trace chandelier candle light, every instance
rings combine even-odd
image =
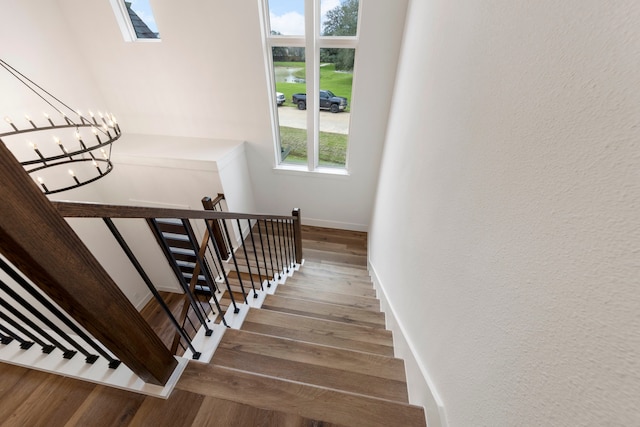
[[[0,141],[8,147],[45,194],[52,194],[80,187],[95,181],[107,175],[114,168],[111,159],[111,144],[121,137],[121,131],[114,114],[98,112],[98,118],[89,110],[89,117],[84,117],[80,111],[71,108],[1,59],[0,66],[3,68],[46,103],[51,111],[43,113],[44,120],[40,124],[29,115],[25,115],[24,125],[17,124],[9,117],[5,117],[5,132],[0,125]],[[55,116],[61,118],[56,121]]]

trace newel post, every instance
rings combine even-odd
[[[165,384],[177,365],[177,361],[100,264],[2,142],[0,141],[0,243],[0,252],[64,310],[96,338],[144,381],[155,384]]]
[[[224,239],[222,231],[220,224],[218,220],[211,220],[211,229],[213,233],[213,239],[218,248],[223,259],[230,257],[230,252]],[[205,197],[202,199],[203,209],[208,210],[215,211],[215,204],[220,202],[220,200],[224,199],[224,194],[218,192],[218,196],[214,201],[209,197]]]
[[[292,216],[294,217],[294,233],[295,253],[296,263],[301,265],[302,261],[302,240],[301,217],[301,213],[299,208],[295,208],[292,212]]]

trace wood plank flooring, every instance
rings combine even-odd
[[[366,269],[366,233],[303,226],[304,266],[277,289],[276,294],[267,296],[262,309],[251,309],[241,330],[227,329],[211,363],[190,362],[172,394],[165,400],[0,363],[0,426],[172,426],[292,426],[425,426],[424,410],[408,403],[403,361],[393,357],[393,345]],[[152,302],[141,312],[169,347],[173,338],[173,330],[165,315]],[[182,303],[181,296],[164,294],[167,304],[177,313]],[[226,299],[221,302],[226,307],[230,302]]]

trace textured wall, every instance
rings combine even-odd
[[[433,0],[411,1],[370,236],[370,260],[424,373],[428,374],[443,401],[450,426],[583,425],[640,425],[640,215],[640,4],[632,1],[600,2],[595,0],[483,2]]]

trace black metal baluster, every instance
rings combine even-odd
[[[229,243],[229,247],[234,264],[237,274],[239,282],[242,292],[245,303],[247,304],[246,293],[240,273],[235,255],[235,249],[231,242],[230,234],[229,234],[227,226],[225,221],[222,221],[224,232]]]
[[[293,247],[293,260],[294,264],[298,264],[298,256],[300,259],[302,263],[302,253],[298,255],[298,246],[296,242],[296,219],[292,219],[291,222],[291,247]]]
[[[91,354],[83,348],[56,325],[39,311],[31,304],[19,295],[0,279],[0,288],[20,305],[26,309],[31,314],[37,318],[53,330],[56,334],[83,353],[86,357],[87,363],[94,363],[99,356]],[[35,331],[54,345],[50,349],[47,345],[48,352],[43,347],[43,352],[47,353],[51,352],[56,346],[61,349],[65,355],[64,357],[70,359],[77,352],[67,348],[52,337],[24,315],[20,313],[14,308],[10,306],[6,309],[13,314]],[[0,298],[0,304],[10,304]],[[42,345],[39,341],[38,344]],[[69,357],[66,356],[68,353]]]
[[[282,261],[282,268],[283,274],[289,273],[288,272],[288,268],[286,268],[286,256],[284,250],[283,240],[282,239],[281,220],[277,219],[276,220],[276,227],[278,235],[278,243],[281,257]]]
[[[288,248],[286,244],[286,237],[285,233],[284,220],[278,220],[279,228],[279,240],[280,238],[282,249],[283,247],[284,264],[286,264],[286,270],[288,274],[290,271],[290,265],[288,261],[289,259]]]
[[[283,268],[281,268],[281,263],[279,257],[279,253],[280,251],[276,244],[276,238],[275,227],[273,221],[274,220],[270,220],[271,224],[274,247],[274,250],[276,254],[276,264],[278,267],[278,279],[280,280],[282,276],[281,275],[283,271]]]
[[[251,239],[252,244],[257,267],[260,284],[260,288],[262,292],[263,290],[263,283],[259,261],[257,253],[257,249],[255,245],[255,242],[253,234],[253,229],[251,225],[251,221],[250,219],[248,220],[249,226],[249,232]],[[266,264],[265,267],[266,269]]]
[[[185,322],[184,321],[182,326],[184,330],[185,327],[185,323],[187,320],[189,324],[190,324],[193,331],[196,332],[198,330],[190,318],[188,313],[187,311],[187,315],[185,317]]]
[[[218,288],[214,277],[214,281],[210,284],[209,285],[210,292],[213,296],[212,299],[213,299],[217,309],[218,309],[218,312],[222,314],[221,307],[219,307],[219,303],[215,294],[217,292]],[[207,299],[206,302],[208,304],[210,311],[211,309],[212,314],[216,314],[215,310],[211,304],[210,299]],[[203,262],[204,260],[205,264],[204,268],[208,269],[209,273],[210,276],[213,277],[212,273],[208,266],[207,260],[203,256]]]
[[[138,273],[141,277],[150,291],[182,338],[186,340],[189,347],[193,354],[193,358],[197,360],[200,357],[201,353],[194,348],[189,337],[179,323],[157,290],[141,265],[120,233],[110,218],[102,218],[114,237],[121,247]]]
[[[291,255],[290,261],[292,268],[295,268],[295,254],[294,241],[293,228],[292,224],[293,220],[289,219],[288,221],[287,219],[287,225],[289,240],[288,240],[290,251],[290,257]]]
[[[224,249],[227,253],[227,261],[229,256],[233,254],[233,249],[228,232],[222,235],[226,247]],[[221,205],[221,201],[218,201],[212,208],[214,212],[224,212]],[[221,230],[226,227],[226,223],[224,219],[218,219],[217,221],[218,225],[218,229]],[[222,247],[221,250],[222,253]]]
[[[235,299],[232,292],[226,271],[222,267],[223,276],[232,304],[234,308],[234,313],[238,313],[239,309],[237,306]],[[213,246],[220,265],[223,266],[223,262],[221,254],[220,249],[214,240],[212,240]],[[213,229],[210,220],[205,220],[205,223],[210,235],[213,235]],[[223,315],[222,319],[226,327],[228,327]]]
[[[211,335],[213,331],[208,326],[206,321],[201,312],[201,308],[197,302],[188,285],[182,273],[176,263],[169,246],[164,238],[155,218],[147,218],[148,223],[156,236],[165,255],[184,292],[187,296],[193,309],[201,324],[205,329],[207,337]]]
[[[284,244],[285,250],[287,254],[287,271],[288,271],[293,267],[291,264],[291,248],[289,245],[289,220],[283,218],[282,223],[282,230],[284,233],[283,240],[284,238]]]
[[[272,272],[273,276],[273,279],[276,280],[276,274],[273,262],[273,256],[270,243],[268,229],[267,221],[268,220],[264,219],[265,231],[268,248],[271,267]],[[272,286],[271,285],[271,281],[269,281],[268,287]]]
[[[222,266],[218,268],[218,264],[213,254],[211,254],[212,252],[210,245],[212,244],[213,240],[211,234],[207,242],[207,250],[212,258],[214,267],[216,272],[216,280],[219,276],[220,278],[222,277],[221,270]],[[218,291],[218,286],[216,281],[215,284],[215,290]],[[209,262],[207,258],[205,258],[205,262],[209,265]]]
[[[30,348],[30,347],[34,345],[34,342],[25,340],[14,332],[9,329],[5,326],[1,324],[0,325],[0,330],[4,331],[8,336],[9,338],[14,339],[20,343],[20,348],[25,350]],[[5,344],[9,342],[11,341],[6,342],[2,342]]]
[[[41,346],[43,353],[51,353],[56,346],[46,343],[35,334],[26,329],[26,328],[12,318],[6,315],[4,312],[0,311],[0,318],[9,324],[15,329],[27,337],[32,340],[31,343],[35,343]],[[6,302],[0,298],[0,303],[4,308]],[[22,318],[19,320],[23,320]]]
[[[0,268],[15,282],[19,285],[30,295],[58,319],[61,321],[82,339],[85,343],[91,347],[99,354],[109,361],[109,368],[114,369],[120,365],[121,361],[115,358],[108,353],[100,346],[83,330],[63,312],[59,309],[50,301],[32,286],[19,274],[3,260],[0,258]],[[82,347],[67,335],[58,333],[63,339],[77,348]],[[88,352],[83,352],[83,354],[88,355]]]
[[[0,344],[6,345],[13,341],[14,339],[13,337],[6,335],[0,333]]]
[[[206,266],[203,259],[200,255],[197,249],[197,240],[190,223],[188,219],[184,219],[182,220],[185,230],[186,230],[194,248],[195,255],[200,267],[201,272],[203,272],[212,298],[216,306],[225,325],[227,326],[220,306],[214,291],[215,286],[215,282],[212,276],[210,270]]]
[[[285,229],[286,235],[286,244],[288,252],[288,259],[287,261],[289,266],[292,268],[294,267],[292,260],[293,260],[293,250],[291,246],[290,224],[290,220],[284,220],[284,224],[283,225]]]
[[[247,265],[248,273],[250,278],[252,289],[254,294],[254,298],[258,298],[258,295],[255,288],[254,279],[251,271],[250,262],[246,248],[245,240],[243,234],[241,224],[239,219],[236,219],[242,243],[241,243],[246,261],[247,261]],[[251,233],[250,222],[249,223],[249,233]]]
[[[216,298],[215,293],[218,289],[217,284],[214,279],[211,283],[208,283],[210,294],[215,303],[219,313],[222,315],[222,311]],[[206,269],[210,277],[213,277],[208,261],[206,257],[206,251],[208,248],[208,242],[205,246],[205,250],[202,259],[204,263],[200,270]],[[207,299],[206,301],[213,315],[216,313],[211,304],[210,299]],[[206,281],[206,274],[205,279]]]
[[[267,278],[269,274],[268,269],[268,265],[266,259],[266,253],[263,240],[261,227],[260,226],[260,222],[259,218],[256,222],[258,229],[261,246],[261,250],[262,252],[265,269],[265,275]],[[271,287],[271,280],[268,280],[267,287]],[[272,268],[272,274],[274,273],[273,270],[273,265]]]

